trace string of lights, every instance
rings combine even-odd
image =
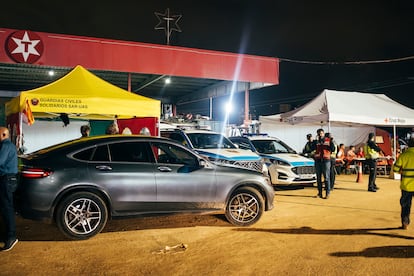
[[[405,61],[410,60],[414,60],[414,56],[406,56],[408,57],[404,57],[389,59],[376,60],[360,61],[346,61],[342,62],[336,61],[313,61],[299,60],[283,58],[278,58],[281,62],[285,62],[298,63],[304,64],[325,65],[350,65],[367,64],[371,64],[388,63]]]

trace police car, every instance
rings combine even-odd
[[[160,132],[162,137],[169,138],[178,142],[192,149],[201,155],[207,158],[214,163],[218,164],[231,165],[262,172],[267,174],[267,166],[265,166],[262,158],[257,154],[249,150],[244,149],[240,149],[236,146],[227,138],[223,135],[219,133],[207,130],[197,129],[161,129]]]
[[[314,160],[305,157],[298,154],[291,148],[279,139],[265,135],[247,135],[232,137],[228,138],[241,149],[248,149],[257,153],[264,158],[273,185],[309,184],[313,185],[316,181],[316,176],[314,164]]]

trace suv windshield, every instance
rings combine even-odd
[[[194,148],[203,149],[209,149],[226,148],[224,149],[232,148],[236,148],[232,142],[222,135],[221,134],[211,133],[189,133],[187,134]]]
[[[252,142],[257,151],[262,154],[267,154],[286,153],[296,153],[294,150],[282,142],[281,141],[273,140],[252,140]]]

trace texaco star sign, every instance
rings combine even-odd
[[[40,37],[36,33],[29,31],[18,31],[13,33],[9,36],[7,40],[6,47],[8,54],[14,61],[21,63],[33,63],[37,61],[41,56],[43,52],[43,43]]]
[[[178,21],[181,19],[182,15],[170,15],[170,11],[168,7],[164,14],[157,12],[154,13],[158,19],[159,21],[157,25],[155,27],[156,30],[164,30],[166,35],[167,41],[167,45],[170,45],[170,38],[172,31],[182,32],[179,26],[178,25]]]

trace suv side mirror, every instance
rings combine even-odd
[[[199,159],[199,166],[201,167],[205,167],[207,163],[208,162],[204,159],[203,158]]]

